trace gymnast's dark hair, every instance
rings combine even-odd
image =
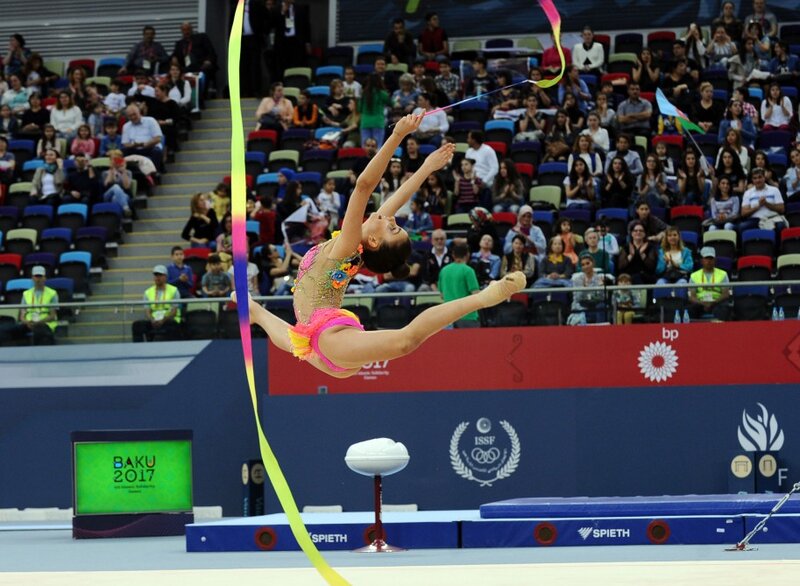
[[[377,274],[387,273],[391,273],[395,279],[403,279],[408,276],[410,272],[410,268],[406,262],[411,253],[411,243],[409,237],[400,242],[393,244],[389,244],[384,241],[378,249],[372,250],[365,248],[361,254],[362,260],[367,269]]]

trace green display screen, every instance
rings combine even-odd
[[[156,440],[155,441],[73,442],[74,453],[75,515],[143,513],[166,512],[192,512],[192,477],[191,440]]]

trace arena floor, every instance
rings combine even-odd
[[[749,584],[792,585],[800,583],[800,544],[763,545],[748,552],[729,552],[716,545],[692,546],[645,546],[422,550],[384,555],[355,554],[348,552],[327,552],[324,558],[354,585],[448,585],[515,586],[528,584],[549,585],[698,585],[707,586]],[[186,553],[184,537],[93,540],[73,541],[67,528],[26,530],[0,526],[0,585],[18,586],[83,585],[133,585],[162,586],[180,584],[205,585],[242,584],[312,586],[325,584],[299,552],[248,553]]]

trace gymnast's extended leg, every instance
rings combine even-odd
[[[279,348],[287,352],[291,352],[291,346],[288,334],[288,329],[292,326],[272,313],[248,296],[249,302],[250,322],[258,325],[265,330],[269,339]],[[232,296],[232,300],[236,301],[235,292]]]

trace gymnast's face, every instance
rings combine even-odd
[[[384,242],[391,246],[399,243],[408,238],[408,234],[399,226],[396,223],[394,216],[387,216],[375,212],[370,215],[363,225],[362,232],[365,238],[363,238],[368,247],[375,249],[379,248]]]

